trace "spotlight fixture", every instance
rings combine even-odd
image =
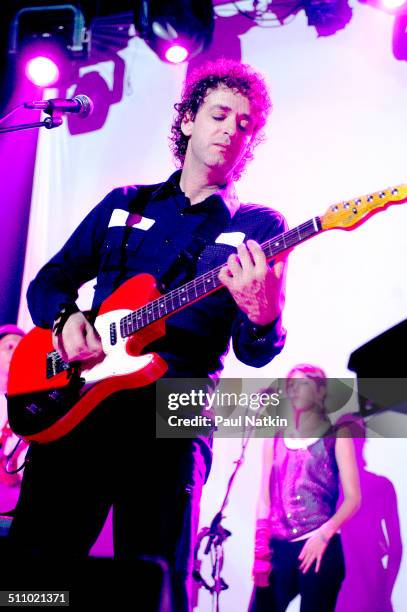
[[[406,0],[382,0],[383,7],[390,10],[394,11],[398,11],[402,9],[407,9],[407,4]]]
[[[372,7],[390,14],[394,15],[394,20],[392,42],[392,49],[394,58],[401,61],[407,61],[407,0],[359,0],[362,4],[367,4]]]
[[[42,86],[55,85],[63,75],[66,79],[72,70],[72,60],[86,58],[89,52],[89,37],[85,27],[85,20],[81,11],[75,6],[68,4],[62,5],[24,7],[15,14],[11,24],[8,51],[11,60],[18,58],[24,65],[24,72],[31,81]]]
[[[34,84],[40,87],[49,87],[57,83],[60,73],[58,66],[50,57],[42,56],[38,55],[27,61],[25,68],[25,73],[28,79]]]
[[[407,0],[359,0],[362,4],[366,4],[370,6],[379,10],[392,14],[398,15],[407,14]]]
[[[214,14],[211,0],[138,0],[136,4],[135,17],[135,25],[139,35],[162,60],[171,63],[179,63],[187,60],[209,47],[212,37],[214,26]]]
[[[304,4],[304,8],[307,18],[309,26],[315,26],[319,34],[323,36],[328,36],[345,27],[349,22],[352,16],[352,10],[349,5],[347,0],[305,0]]]
[[[181,63],[186,60],[189,54],[187,49],[180,45],[173,45],[168,48],[165,54],[166,59],[171,63]]]

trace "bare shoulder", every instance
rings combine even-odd
[[[354,454],[354,443],[351,429],[347,425],[342,425],[336,429],[336,433],[335,452],[336,456],[345,457]]]

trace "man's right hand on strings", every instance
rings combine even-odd
[[[61,333],[57,334],[53,331],[53,344],[55,349],[64,361],[69,362],[79,361],[84,365],[89,367],[101,360],[104,355],[100,338],[93,326],[91,325],[82,312],[78,311],[70,315],[63,327]]]

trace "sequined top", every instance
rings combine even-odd
[[[287,448],[283,436],[276,436],[274,446],[274,455],[270,478],[270,525],[273,538],[284,540],[290,540],[295,539],[319,527],[329,519],[335,513],[339,492],[338,468],[335,456],[335,446],[336,438],[334,432],[330,430],[329,435],[319,439],[305,448],[293,449]]]

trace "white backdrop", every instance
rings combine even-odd
[[[269,125],[267,143],[258,149],[254,162],[237,187],[241,200],[270,204],[285,215],[291,227],[326,210],[329,204],[406,181],[407,103],[407,63],[398,62],[391,56],[392,16],[357,3],[351,23],[333,37],[319,39],[302,14],[285,27],[272,29],[253,28],[241,37],[243,60],[263,72],[271,86],[274,109]],[[121,54],[126,64],[124,99],[110,108],[106,124],[98,131],[71,137],[66,126],[41,133],[38,148],[23,291],[40,266],[59,248],[86,213],[112,188],[122,184],[155,182],[165,179],[174,169],[167,143],[174,103],[178,98],[186,67],[162,64],[143,42],[135,38]],[[281,355],[260,371],[243,366],[230,354],[226,360],[225,376],[268,377],[283,376],[294,363],[306,361],[322,365],[330,376],[349,376],[346,366],[351,352],[372,337],[407,317],[407,281],[405,275],[405,237],[407,206],[394,206],[353,232],[329,232],[299,247],[290,257],[285,324],[288,330],[287,344]],[[260,469],[260,447],[256,440],[248,449],[247,459],[234,488],[224,524],[234,532],[226,547],[225,577],[231,588],[221,596],[224,610],[244,610],[249,597],[255,503]],[[407,443],[403,440],[370,440],[366,452],[369,470],[388,476],[396,488],[403,539],[407,543],[407,508],[405,464]],[[233,463],[239,453],[239,440],[229,440],[216,443],[214,466],[202,503],[202,523],[207,524],[219,507]],[[407,589],[401,578],[407,566],[404,560],[392,598],[396,612],[407,609]],[[112,64],[105,62],[95,67],[111,87]],[[31,324],[23,299],[19,323],[28,328]],[[211,610],[207,596],[201,595],[199,611]],[[81,295],[81,306],[89,306],[90,286]]]

